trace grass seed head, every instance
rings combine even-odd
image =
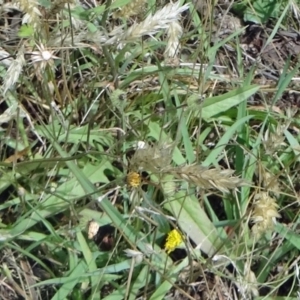
[[[180,17],[180,15],[183,11],[187,10],[189,6],[186,4],[181,7],[179,1],[175,3],[169,3],[155,13],[154,15],[150,14],[147,17],[143,22],[133,24],[123,35],[120,40],[121,42],[130,41],[135,41],[145,35],[150,35],[150,36],[155,34],[159,31],[163,29],[168,29],[170,24],[177,21]]]
[[[25,64],[24,52],[24,48],[22,47],[21,47],[18,52],[16,57],[17,58],[13,60],[8,69],[5,77],[3,86],[4,94],[11,88],[12,88],[14,84],[18,81],[20,74],[22,73],[23,67]]]
[[[275,200],[276,199],[271,198],[267,192],[261,192],[255,196],[255,200],[254,207],[251,219],[254,223],[252,230],[253,235],[257,238],[260,238],[261,235],[270,230],[273,230],[274,224],[276,222],[276,218],[280,218],[280,214],[279,214],[277,209],[278,205]]]
[[[127,96],[125,91],[119,89],[115,89],[110,95],[110,97],[113,107],[119,109],[122,113],[124,108],[127,104]]]
[[[146,145],[142,148],[138,148],[130,161],[130,165],[131,169],[136,170],[143,170],[156,173],[161,172],[169,167],[171,163],[172,157],[172,153],[173,147],[169,144],[162,144],[158,145],[149,146],[151,145]]]
[[[277,176],[268,172],[264,172],[263,175],[263,185],[265,188],[267,190],[271,192],[275,195],[279,195],[281,191],[278,178]]]
[[[4,65],[5,67],[9,67],[13,61],[13,59],[9,53],[2,48],[0,46],[0,65]]]
[[[183,31],[183,30],[179,22],[177,21],[173,21],[175,22],[170,23],[168,28],[167,31],[167,45],[165,50],[164,55],[166,59],[170,58],[174,58],[177,57],[178,54],[180,49],[180,43],[179,39],[181,38]]]
[[[266,152],[266,154],[271,155],[272,155],[278,151],[284,144],[284,140],[285,138],[284,133],[285,127],[281,125],[278,125],[275,132],[273,132],[268,129],[265,134],[264,138],[264,142],[263,144],[265,148]]]
[[[19,5],[22,12],[25,12],[25,16],[24,14],[22,21],[23,24],[26,23],[33,26],[34,28],[38,29],[38,28],[41,23],[40,19],[41,15],[41,13],[38,7],[38,1],[32,0],[19,0]]]
[[[234,172],[233,170],[229,170],[209,169],[205,167],[198,165],[188,165],[177,168],[173,170],[174,175],[178,178],[180,178],[192,184],[194,184],[204,189],[216,189],[222,192],[227,193],[231,190],[236,188],[245,184],[245,182],[238,177],[232,176]]]

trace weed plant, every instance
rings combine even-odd
[[[295,1],[288,1],[276,6],[280,13],[257,12],[258,1],[243,3],[185,1],[171,2],[154,0],[60,1],[1,1],[0,64],[1,87],[0,102],[0,291],[1,299],[107,299],[299,299],[299,175],[299,123],[297,106],[280,105],[286,92],[299,94],[299,63],[291,56],[271,83],[262,81],[260,56],[251,59],[241,43],[247,25],[230,12],[245,14],[252,8],[261,23],[272,18],[273,26],[263,47],[271,45],[278,29],[288,29],[288,20],[299,21],[299,9]]]

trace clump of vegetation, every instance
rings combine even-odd
[[[298,235],[299,211],[299,123],[298,119],[299,97],[299,7],[296,1],[247,1],[220,2],[119,0],[97,1],[47,1],[17,0],[0,2],[0,79],[0,249],[1,253],[0,292],[3,299],[264,299],[299,299],[299,239]]]

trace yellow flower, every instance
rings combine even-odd
[[[138,187],[140,185],[141,181],[141,176],[136,172],[129,172],[127,175],[127,184],[132,187]]]
[[[183,238],[179,231],[175,229],[171,231],[170,231],[167,237],[167,239],[165,245],[165,249],[168,254],[171,252],[182,243],[183,239]]]

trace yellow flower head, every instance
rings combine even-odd
[[[183,239],[183,238],[179,231],[175,229],[173,229],[173,230],[169,232],[165,245],[165,249],[168,254],[171,252],[182,243]]]
[[[140,185],[141,181],[141,176],[136,172],[129,172],[127,175],[127,184],[132,187],[138,187]]]

